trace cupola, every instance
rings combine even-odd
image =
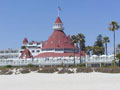
[[[63,24],[59,16],[58,16],[54,24],[53,29],[54,30],[62,30],[63,32],[64,29]]]

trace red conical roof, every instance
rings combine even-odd
[[[27,49],[25,49],[22,53],[20,57],[22,60],[24,56],[26,58],[31,58],[32,56],[31,52]]]
[[[55,30],[54,31],[52,35],[51,35],[49,39],[44,43],[46,44],[44,44],[42,49],[73,49],[74,47],[71,43],[69,35],[68,38],[65,33],[63,31]]]
[[[61,19],[59,18],[61,17],[57,17],[56,21],[54,22],[57,23],[62,23]]]
[[[27,38],[24,38],[23,43],[24,44],[28,43],[28,42]]]

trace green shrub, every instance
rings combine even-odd
[[[73,55],[69,55],[69,57],[75,57]]]
[[[33,67],[35,65],[30,64],[26,65],[29,67]]]
[[[104,63],[101,63],[101,67],[105,67]]]
[[[57,73],[61,74],[65,73],[69,73],[70,74],[75,72],[73,71],[72,71],[67,68],[63,68]]]
[[[22,75],[23,74],[29,73],[31,72],[27,69],[22,69],[24,70],[21,70]]]
[[[78,66],[82,67],[86,67],[86,65],[87,64],[83,63]]]
[[[21,49],[26,49],[26,46],[22,46]]]
[[[60,70],[57,69],[59,68],[53,67],[47,67],[43,68],[42,67],[39,71],[38,69],[38,73],[54,73]]]
[[[112,66],[116,66],[116,64],[115,60],[112,60]]]
[[[5,68],[12,68],[12,65],[6,65]]]
[[[76,71],[78,73],[84,72],[87,73],[93,72],[93,69],[84,67],[78,67]]]

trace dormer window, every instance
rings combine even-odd
[[[67,43],[66,39],[64,42],[65,43]]]
[[[51,41],[51,44],[53,44],[53,41]]]
[[[58,40],[58,44],[60,44],[60,40]]]

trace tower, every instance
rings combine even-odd
[[[42,50],[45,51],[49,51],[60,52],[64,52],[66,51],[64,50],[69,51],[71,52],[73,49],[74,48],[72,44],[71,45],[70,36],[66,36],[66,35],[63,30],[64,30],[63,24],[59,16],[58,16],[55,22],[53,27],[54,31],[53,33],[44,44]]]
[[[68,36],[64,33],[64,29],[63,24],[60,18],[59,13],[60,8],[59,7],[58,13],[58,17],[57,17],[55,22],[53,26],[53,30],[54,30],[52,34],[48,39],[49,40],[46,40],[41,49],[42,53],[38,54],[39,55],[34,56],[35,58],[44,57],[69,57],[70,55],[74,55],[74,49],[75,49],[72,43],[71,42],[70,36],[68,34]],[[76,56],[79,55],[78,49],[76,47]]]
[[[58,16],[54,24],[53,29],[54,30],[59,30],[63,31],[64,29],[62,22],[59,16]]]

